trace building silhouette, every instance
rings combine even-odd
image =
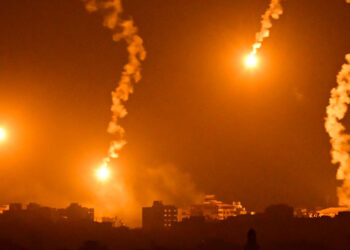
[[[152,207],[143,207],[142,210],[142,225],[143,229],[150,230],[166,228],[169,228],[173,226],[178,220],[178,208],[172,205],[165,205],[160,201],[154,201]]]
[[[83,207],[77,203],[71,203],[67,208],[58,210],[58,213],[65,218],[71,221],[79,221],[83,220],[90,221],[94,221],[94,210],[93,208],[89,208]]]
[[[27,205],[11,204],[0,216],[0,249],[83,249],[104,249],[181,249],[254,250],[263,249],[294,250],[298,249],[323,250],[339,250],[350,249],[350,212],[341,210],[336,216],[310,217],[297,217],[293,212],[293,208],[285,204],[270,205],[263,213],[249,214],[234,216],[223,219],[207,220],[204,216],[192,217],[190,219],[175,223],[177,211],[176,206],[168,206],[159,201],[155,201],[152,206],[143,209],[143,222],[144,230],[137,228],[130,228],[120,225],[116,227],[112,224],[121,219],[117,218],[104,218],[98,222],[93,220],[93,210],[86,208],[74,203],[63,209],[59,209],[41,206],[35,203],[31,203]]]
[[[30,203],[25,207],[20,203],[12,203],[8,205],[9,210],[3,210],[2,213],[5,216],[15,218],[25,218],[35,220],[42,220],[42,219],[51,221],[55,222],[60,220],[67,221],[87,221],[94,222],[94,208],[87,208],[82,206],[77,203],[72,203],[66,208],[60,209],[42,206],[36,203]]]
[[[256,231],[254,229],[250,229],[247,234],[247,241],[245,245],[244,250],[259,250],[260,248],[257,242]]]

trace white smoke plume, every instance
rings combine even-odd
[[[121,0],[84,0],[86,9],[90,12],[101,11],[106,11],[107,13],[104,18],[103,25],[113,31],[113,40],[116,41],[125,40],[127,44],[128,58],[128,62],[124,66],[121,78],[116,88],[112,93],[112,105],[111,109],[112,113],[112,117],[107,129],[108,133],[118,136],[117,139],[111,142],[109,150],[109,155],[104,161],[109,162],[110,158],[118,158],[119,151],[123,148],[126,143],[125,136],[125,132],[124,128],[120,126],[119,121],[127,115],[127,111],[124,104],[129,98],[130,94],[132,94],[134,90],[134,84],[141,80],[141,63],[146,57],[146,52],[144,47],[142,38],[138,34],[138,29],[134,24],[133,20],[123,20],[120,16],[123,10]]]
[[[345,58],[347,62],[343,65],[341,70],[337,76],[337,86],[331,90],[331,96],[326,111],[327,115],[325,119],[325,128],[330,137],[331,146],[332,146],[331,152],[332,162],[334,164],[339,164],[336,177],[339,180],[343,181],[342,186],[337,188],[338,201],[339,205],[350,207],[350,134],[346,132],[346,128],[341,122],[345,116],[348,109],[348,105],[350,104],[350,54],[346,54]],[[346,0],[347,3],[350,3],[350,0]]]
[[[345,116],[348,109],[348,104],[350,104],[350,53],[346,57],[347,63],[343,65],[341,70],[337,76],[337,86],[331,90],[331,95],[327,109],[327,116],[325,120],[325,128],[330,137],[330,141],[332,146],[331,153],[333,164],[339,164],[339,167],[337,171],[337,179],[343,181],[342,186],[338,188],[338,192],[339,205],[343,205],[350,206],[350,138],[350,134],[346,133],[345,128],[341,121]]]
[[[262,16],[261,25],[261,29],[256,35],[256,41],[253,45],[253,49],[251,53],[251,55],[255,55],[260,47],[262,46],[262,43],[265,38],[269,37],[271,26],[272,28],[272,19],[273,19],[277,20],[283,13],[283,9],[280,0],[271,0],[269,7],[266,11]]]

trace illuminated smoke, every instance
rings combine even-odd
[[[348,109],[348,104],[350,104],[350,53],[346,57],[347,63],[343,65],[341,70],[337,76],[337,86],[331,90],[331,95],[327,109],[327,116],[325,120],[325,128],[331,139],[330,140],[332,146],[331,155],[333,164],[340,164],[337,173],[337,179],[343,181],[342,186],[338,188],[338,194],[339,204],[342,205],[350,206],[350,154],[350,134],[345,132],[345,127],[341,122],[345,115]]]
[[[154,200],[161,200],[168,204],[173,204],[180,207],[185,207],[198,202],[202,200],[203,195],[197,191],[195,186],[189,174],[184,173],[172,164],[164,164],[153,166],[141,165],[137,162],[137,166],[129,164],[127,168],[123,168],[119,174],[116,169],[114,175],[108,185],[103,185],[103,188],[98,188],[89,193],[94,196],[90,198],[91,202],[87,202],[88,205],[95,208],[97,217],[106,216],[113,216],[118,215],[129,226],[140,226],[141,218],[140,207],[151,205]],[[91,187],[91,182],[87,183]]]
[[[86,9],[90,12],[100,11],[106,11],[107,13],[104,18],[103,25],[113,31],[113,40],[116,41],[124,40],[127,44],[128,58],[128,62],[124,66],[121,78],[116,88],[112,93],[112,105],[111,109],[112,113],[112,117],[107,129],[108,133],[117,136],[117,139],[111,142],[109,150],[109,156],[105,160],[105,162],[109,162],[110,158],[118,158],[118,153],[126,143],[125,136],[125,130],[119,125],[119,120],[127,115],[127,111],[124,104],[129,98],[129,95],[133,93],[134,84],[141,80],[141,63],[146,57],[146,52],[143,45],[143,40],[138,34],[138,29],[134,24],[133,20],[123,20],[120,16],[123,10],[122,7],[121,0],[84,0]]]
[[[262,46],[262,43],[265,38],[269,37],[271,26],[272,28],[272,19],[278,20],[277,19],[283,14],[283,10],[281,5],[280,0],[271,0],[269,7],[266,11],[262,16],[261,25],[261,29],[256,35],[256,41],[253,45],[253,49],[251,53],[251,55],[255,55],[260,47]]]

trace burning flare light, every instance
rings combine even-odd
[[[110,176],[110,170],[109,170],[107,165],[105,162],[100,168],[96,170],[96,175],[98,179],[98,180],[102,181],[106,181]]]
[[[248,68],[252,68],[256,67],[258,63],[258,59],[256,55],[251,54],[249,55],[245,58],[245,63]]]
[[[0,128],[0,141],[4,141],[6,138],[6,131],[2,128]]]
[[[345,116],[348,109],[348,105],[350,104],[350,54],[346,54],[345,58],[347,62],[343,65],[341,70],[337,76],[337,86],[331,90],[331,96],[326,111],[325,128],[330,137],[331,147],[332,164],[339,164],[336,179],[343,181],[342,186],[337,188],[338,201],[339,205],[350,207],[350,134],[345,132],[345,127],[341,122]],[[350,0],[345,1],[350,4]]]
[[[90,12],[103,11],[109,12],[104,19],[103,25],[113,31],[113,40],[117,42],[121,40],[125,41],[127,45],[128,61],[124,66],[121,78],[116,88],[112,93],[112,104],[111,109],[112,113],[112,117],[107,129],[108,133],[116,136],[116,139],[112,141],[110,145],[108,157],[104,159],[104,164],[107,164],[111,158],[118,158],[119,151],[123,148],[126,143],[125,136],[125,130],[120,126],[119,121],[127,115],[127,111],[124,104],[129,98],[130,94],[132,94],[134,90],[134,84],[141,80],[141,63],[146,57],[146,52],[143,45],[143,40],[138,34],[138,30],[132,19],[124,20],[119,17],[123,10],[122,7],[121,0],[84,0],[86,9]]]
[[[283,10],[281,5],[280,0],[271,0],[269,7],[266,11],[262,16],[261,25],[261,29],[256,35],[256,40],[252,47],[253,47],[251,52],[246,58],[245,63],[246,61],[246,66],[251,68],[256,66],[258,61],[256,55],[258,51],[259,48],[261,48],[263,40],[268,37],[269,37],[271,26],[272,28],[272,19],[278,20],[277,19],[283,14]]]

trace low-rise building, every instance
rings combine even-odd
[[[8,205],[8,210],[5,210],[1,213],[6,216],[26,218],[36,220],[38,219],[54,221],[62,220],[73,221],[89,221],[94,222],[94,208],[87,208],[75,203],[70,204],[67,208],[60,209],[42,206],[36,203],[30,203],[24,208],[21,203],[12,203]]]
[[[94,210],[93,208],[89,208],[83,207],[77,203],[71,203],[67,208],[58,210],[59,214],[68,220],[73,221],[79,221],[83,220],[88,221],[94,221]]]
[[[207,220],[224,220],[230,217],[247,214],[246,210],[240,202],[225,203],[216,199],[214,195],[207,195],[203,203],[199,204],[193,204],[190,208],[186,209],[182,209],[181,220],[186,218],[193,217],[203,217]]]

